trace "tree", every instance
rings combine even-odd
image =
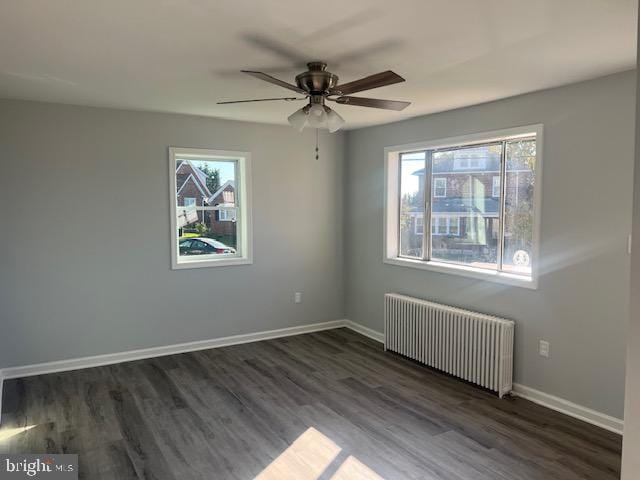
[[[421,197],[418,192],[404,194],[401,200],[400,213],[400,228],[402,232],[400,236],[401,242],[400,251],[404,254],[414,255],[421,246],[421,237],[418,238],[414,233],[414,229],[412,227],[412,218],[415,222],[414,216],[411,214],[415,207],[419,205]]]
[[[526,183],[516,199],[512,200],[511,205],[507,205],[508,229],[511,236],[511,249],[524,249],[530,251],[532,246],[533,236],[533,208],[532,201],[534,193],[534,187],[535,175],[532,173],[526,177]],[[536,150],[536,142],[531,140],[525,140],[517,142],[509,142],[507,149],[507,173],[510,169],[517,170],[528,170],[533,172],[535,168]],[[517,176],[515,181],[518,181]]]
[[[219,169],[213,169],[209,167],[206,163],[201,170],[206,176],[206,183],[207,187],[212,194],[216,192],[220,187],[220,173]]]
[[[195,227],[196,227],[196,231],[199,236],[204,236],[208,234],[209,232],[209,227],[203,223],[197,223]]]

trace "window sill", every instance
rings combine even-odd
[[[537,290],[538,286],[537,281],[533,278],[524,277],[503,272],[491,271],[467,266],[431,261],[416,260],[407,258],[385,258],[384,263],[393,265],[413,268],[461,276],[514,286],[530,289]]]
[[[244,265],[248,265],[253,263],[252,259],[244,257],[226,257],[226,258],[186,261],[181,261],[178,263],[173,262],[172,269],[174,270],[198,268],[217,267]]]

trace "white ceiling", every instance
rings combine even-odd
[[[289,96],[292,92],[239,73],[241,69],[272,69],[269,73],[292,83],[299,70],[290,54],[310,60],[327,60],[330,69],[344,82],[391,68],[408,81],[357,95],[414,102],[403,113],[349,106],[336,106],[350,128],[382,123],[483,102],[617,72],[635,67],[637,0],[327,0],[320,2],[277,0],[6,0],[0,1],[0,97],[193,114],[270,123],[286,123],[286,117],[302,104],[285,102],[269,102],[235,105],[215,105],[220,100]],[[360,50],[365,53],[351,62],[342,58]]]

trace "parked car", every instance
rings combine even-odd
[[[187,238],[179,240],[179,249],[180,255],[196,255],[219,254],[232,254],[237,253],[235,249],[224,244],[216,240],[204,237],[196,237],[194,238]]]

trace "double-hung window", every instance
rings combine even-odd
[[[250,153],[242,152],[182,148],[169,148],[169,157],[171,228],[171,245],[172,265],[173,269],[246,264],[252,263],[251,220],[251,198]]]
[[[434,177],[433,182],[433,196],[438,198],[442,198],[447,196],[447,177]]]
[[[385,262],[487,279],[537,289],[538,241],[542,139],[542,125],[536,125],[384,149],[386,157]]]

